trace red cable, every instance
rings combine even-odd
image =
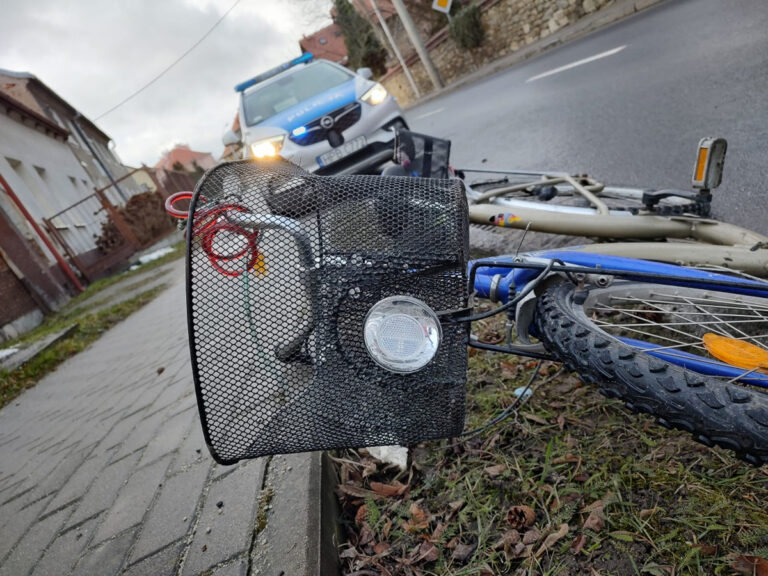
[[[248,209],[238,204],[230,203],[201,208],[194,215],[193,235],[200,238],[201,245],[214,269],[225,276],[238,277],[244,272],[239,269],[231,270],[224,267],[219,263],[226,262],[233,262],[248,255],[248,261],[246,269],[252,269],[258,261],[259,253],[257,248],[258,230],[250,231],[243,227],[232,223],[226,219],[228,211],[234,211],[244,213],[249,213]],[[246,245],[240,250],[232,254],[219,254],[214,248],[214,238],[220,232],[227,232],[245,237]],[[175,207],[175,203],[181,200],[191,200],[194,192],[182,191],[172,195],[165,201],[165,209],[172,216],[179,219],[188,219],[188,213]],[[202,202],[208,202],[201,196]]]

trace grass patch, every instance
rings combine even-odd
[[[101,279],[89,285],[85,291],[77,296],[71,299],[63,309],[64,312],[75,310],[85,301],[91,298],[105,289],[134,276],[145,273],[152,270],[183,257],[185,252],[185,241],[180,241],[172,246],[173,251],[168,253],[157,259],[142,265],[134,270],[130,270]]]
[[[87,347],[103,333],[155,298],[166,286],[162,285],[141,294],[135,297],[94,314],[75,315],[71,314],[56,315],[49,320],[38,334],[52,333],[74,322],[79,324],[67,337],[55,343],[14,371],[0,370],[0,409],[19,395],[23,390],[32,386],[66,360]]]
[[[258,505],[258,509],[256,517],[256,523],[255,534],[257,535],[263,531],[266,528],[268,516],[268,512],[275,492],[271,486],[263,490],[259,499]]]
[[[347,543],[339,550],[344,574],[537,575],[601,574],[666,576],[733,573],[728,555],[734,553],[768,557],[768,470],[753,468],[719,449],[709,449],[692,441],[686,434],[664,430],[649,418],[629,414],[618,401],[606,400],[574,375],[564,374],[536,390],[517,416],[477,437],[464,441],[449,440],[425,443],[412,449],[410,467],[405,473],[372,460],[364,450],[339,452],[337,462],[342,481],[338,491]],[[525,384],[535,362],[471,349],[468,391],[468,429],[480,425],[511,403],[514,389]],[[528,507],[533,510],[532,522],[519,524],[512,507]],[[544,363],[541,381],[558,370],[558,365]],[[499,328],[490,324],[480,328],[491,332]],[[408,489],[382,488],[401,484]]]

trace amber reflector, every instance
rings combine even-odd
[[[702,339],[704,345],[711,355],[719,360],[736,367],[768,373],[768,351],[760,347],[745,341],[722,336],[711,333],[705,333]]]
[[[701,147],[699,149],[695,177],[696,181],[704,181],[705,172],[709,151],[707,148]]]

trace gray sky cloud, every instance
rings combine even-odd
[[[235,0],[80,0],[74,3],[57,0],[5,0],[0,25],[0,68],[31,72],[91,119],[106,111],[156,76],[201,37],[232,4]],[[217,154],[222,151],[221,136],[234,117],[238,101],[232,87],[238,82],[300,54],[298,39],[330,22],[327,16],[331,1],[242,0],[221,24],[187,57],[141,94],[96,123],[115,140],[118,153],[126,164],[155,164],[162,152],[177,142],[187,142],[192,148]]]

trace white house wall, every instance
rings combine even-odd
[[[92,193],[89,177],[67,144],[48,136],[5,115],[0,115],[0,172],[38,224],[42,225],[42,218],[48,218]],[[93,205],[89,201],[55,221],[57,229],[78,253],[96,248],[93,236],[100,234],[104,213],[94,215]],[[6,195],[0,193],[0,205],[17,227],[30,239],[34,239],[53,264],[53,257],[26,222],[23,216]],[[14,167],[12,160],[21,163]]]

